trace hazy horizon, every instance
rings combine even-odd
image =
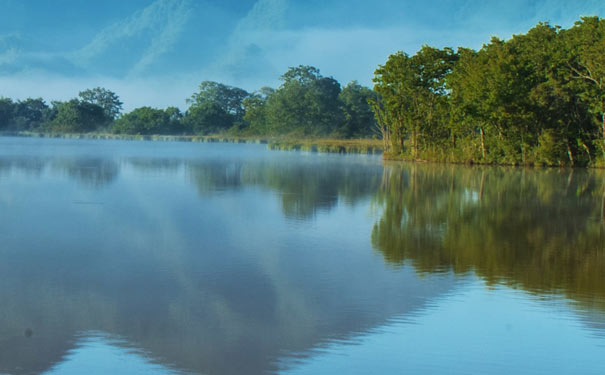
[[[539,0],[531,4],[518,0],[485,3],[477,0],[454,0],[409,1],[379,0],[371,4],[357,0],[298,1],[290,0],[230,0],[224,1],[158,0],[108,1],[101,3],[80,2],[75,0],[38,0],[32,1],[0,0],[0,96],[16,98],[41,97],[48,101],[70,99],[84,89],[99,86],[115,91],[121,98],[126,111],[145,105],[163,108],[172,105],[185,108],[185,99],[195,92],[200,81],[213,80],[253,91],[263,86],[278,87],[280,75],[291,66],[312,65],[320,69],[323,75],[334,77],[343,84],[355,80],[370,87],[375,68],[386,61],[388,55],[400,50],[412,54],[422,45],[479,48],[493,36],[506,39],[514,34],[523,33],[541,21],[568,28],[582,16],[601,15],[605,9],[601,1],[585,0],[572,3],[559,0]]]

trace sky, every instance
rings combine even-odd
[[[48,101],[71,99],[84,89],[100,86],[116,92],[124,103],[125,110],[147,105],[160,108],[175,106],[186,109],[185,99],[195,92],[201,81],[212,80],[254,91],[264,86],[279,87],[279,76],[292,66],[309,65],[317,67],[324,76],[332,76],[343,84],[354,80],[371,87],[373,71],[397,50],[413,54],[423,45],[479,48],[493,36],[508,39],[514,34],[524,33],[540,21],[568,28],[582,16],[605,15],[605,3],[601,0],[423,0],[115,0],[93,1],[69,0],[0,0],[0,96],[22,99],[28,97],[41,97]]]

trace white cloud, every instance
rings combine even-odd
[[[222,78],[225,82],[242,86],[262,85],[259,81],[258,73],[266,81],[268,75],[276,75],[272,61],[263,57],[271,49],[281,47],[280,38],[275,35],[285,28],[286,20],[287,0],[258,0],[247,14],[238,23],[229,37],[223,54],[217,58],[215,63],[205,68],[200,72],[201,76]],[[251,51],[255,52],[255,56],[250,56]]]
[[[144,33],[151,35],[149,44],[138,61],[130,71],[132,76],[141,73],[159,57],[168,51],[173,44],[177,41],[190,17],[190,12],[189,0],[156,0],[152,4],[129,17],[101,30],[89,44],[72,54],[72,58],[75,63],[84,67],[100,56],[105,53],[111,53],[110,49],[123,40],[139,36]]]
[[[18,58],[21,53],[19,49],[16,45],[21,36],[17,33],[8,33],[10,34],[0,35],[0,66],[13,64]]]

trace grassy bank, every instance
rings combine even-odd
[[[371,139],[301,139],[295,140],[289,139],[275,140],[270,141],[268,147],[275,150],[296,150],[314,152],[341,153],[381,154],[384,150],[382,141]]]

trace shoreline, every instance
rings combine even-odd
[[[164,142],[187,142],[210,143],[235,143],[266,144],[268,149],[273,150],[352,154],[373,154],[377,155],[383,153],[382,141],[370,139],[331,139],[327,138],[290,140],[290,138],[245,137],[218,135],[199,136],[187,135],[138,135],[103,133],[54,133],[32,132],[0,132],[0,136],[7,137],[41,138],[58,139],[80,139],[103,140],[145,141]]]
[[[605,166],[596,165],[586,166],[554,165],[541,165],[533,163],[523,164],[479,162],[474,160],[462,161],[453,161],[414,159],[406,155],[396,155],[384,151],[382,140],[368,139],[351,139],[311,138],[294,140],[288,137],[281,138],[245,137],[218,135],[199,136],[187,135],[138,135],[103,133],[50,133],[28,132],[0,132],[0,137],[13,137],[63,139],[117,140],[132,141],[210,143],[266,144],[269,150],[288,151],[297,151],[319,153],[382,155],[383,162],[388,163],[448,164],[453,165],[476,166],[489,166],[496,167],[501,166],[517,168],[536,168],[605,169]]]

